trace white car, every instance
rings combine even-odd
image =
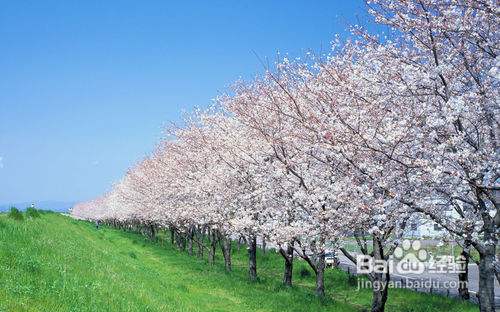
[[[335,267],[339,264],[339,260],[335,253],[333,252],[328,252],[326,253],[325,254],[325,261],[326,267]]]

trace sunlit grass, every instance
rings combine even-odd
[[[326,275],[327,299],[321,302],[314,295],[314,274],[301,278],[299,272],[308,268],[304,262],[296,261],[294,269],[294,288],[281,287],[282,260],[275,252],[258,253],[259,282],[251,283],[247,281],[245,248],[234,247],[233,272],[225,273],[221,255],[213,268],[204,260],[191,257],[172,248],[163,232],[159,242],[149,242],[140,235],[103,227],[98,230],[91,224],[53,213],[43,213],[40,218],[25,218],[21,221],[8,218],[6,214],[0,214],[0,311],[364,311],[370,307],[370,290],[357,291],[355,286],[349,285],[346,273],[330,269]],[[477,311],[473,305],[441,297],[401,290],[391,290],[387,311]]]

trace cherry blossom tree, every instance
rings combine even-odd
[[[494,288],[495,264],[495,251],[498,247],[500,216],[498,196],[500,177],[498,81],[498,29],[499,21],[498,6],[495,1],[420,1],[374,1],[371,11],[378,22],[392,26],[400,35],[400,44],[408,46],[412,52],[411,56],[396,49],[391,57],[414,69],[413,73],[399,78],[408,85],[404,90],[422,103],[420,107],[406,107],[406,101],[401,100],[409,117],[418,112],[422,117],[422,122],[415,125],[419,134],[417,159],[419,164],[413,177],[420,183],[418,189],[430,195],[426,198],[402,197],[410,207],[429,216],[453,234],[472,244],[479,254],[480,285],[479,298],[481,311],[494,311]],[[444,211],[443,204],[451,206],[455,212],[452,217]]]
[[[464,247],[473,246],[479,253],[480,285],[479,298],[481,311],[494,311],[494,276],[500,280],[500,259],[495,259],[500,232],[500,208],[497,195],[500,191],[498,30],[499,14],[496,2],[473,0],[375,0],[367,4],[376,21],[391,27],[388,37],[371,36],[360,28],[353,28],[355,39],[348,41],[335,40],[331,55],[308,62],[283,60],[276,69],[249,83],[237,82],[233,94],[220,97],[216,108],[196,112],[182,128],[171,129],[169,138],[162,141],[152,155],[137,164],[104,197],[74,206],[72,213],[77,218],[114,222],[146,228],[152,239],[157,228],[169,228],[178,245],[191,253],[196,235],[207,235],[210,241],[209,259],[213,264],[217,243],[221,248],[227,270],[231,270],[231,238],[245,236],[249,247],[249,278],[257,279],[256,237],[263,237],[275,244],[284,259],[284,285],[291,285],[294,252],[303,258],[316,273],[316,295],[324,296],[324,256],[326,251],[337,247],[339,240],[347,236],[355,236],[361,253],[376,260],[387,260],[401,240],[409,218],[425,215],[442,226]],[[372,311],[384,311],[388,287],[373,289]],[[389,273],[368,275],[372,281],[387,285]],[[356,262],[356,256],[341,248],[348,258]],[[203,238],[198,237],[198,246],[203,254]]]

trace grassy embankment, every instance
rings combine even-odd
[[[103,227],[97,231],[92,224],[53,213],[44,213],[39,217],[26,217],[22,220],[15,220],[4,214],[0,214],[0,311],[239,311],[363,311],[369,308],[371,294],[369,290],[357,291],[355,285],[349,283],[347,273],[329,269],[326,275],[327,299],[321,302],[314,295],[314,275],[301,277],[300,271],[307,267],[303,261],[296,261],[294,269],[294,287],[288,289],[281,286],[282,259],[274,252],[258,253],[258,271],[261,281],[254,283],[247,282],[246,259],[246,249],[234,249],[233,272],[225,273],[220,255],[216,266],[210,267],[205,261],[191,257],[174,249],[167,243],[148,242],[140,235]],[[391,290],[386,311],[476,311],[478,307],[451,299],[403,290]]]

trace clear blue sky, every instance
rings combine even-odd
[[[90,199],[109,189],[112,183],[121,177],[127,168],[150,152],[162,134],[163,127],[170,121],[179,121],[183,111],[189,111],[195,106],[205,106],[239,77],[250,78],[264,70],[253,50],[262,58],[275,59],[276,51],[298,57],[309,50],[317,52],[327,50],[335,33],[344,34],[349,25],[357,23],[368,24],[363,1],[79,1],[47,1],[3,1],[0,16],[0,204],[21,201],[56,200],[70,201]]]

